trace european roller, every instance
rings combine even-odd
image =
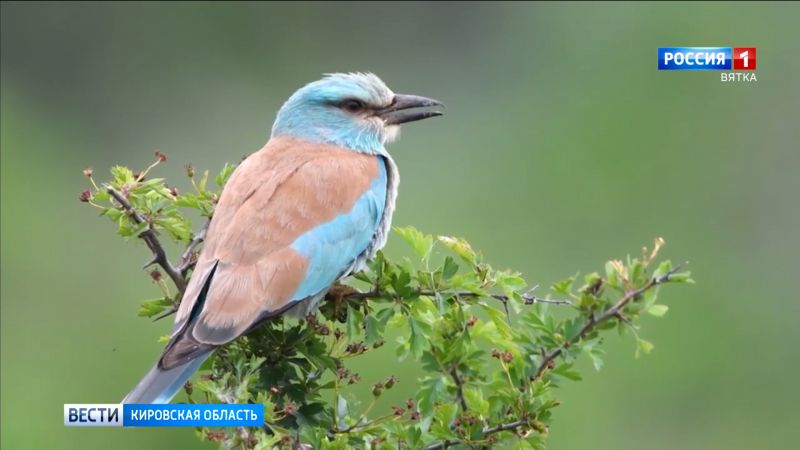
[[[302,316],[313,310],[333,283],[356,271],[386,243],[398,189],[398,169],[384,146],[397,137],[401,124],[441,115],[439,101],[414,95],[395,94],[374,74],[330,74],[299,89],[285,102],[277,114],[268,143],[241,163],[225,186],[210,222],[204,245],[177,312],[171,337],[154,367],[125,398],[122,403],[168,403],[208,356],[216,349],[277,316],[290,312]]]

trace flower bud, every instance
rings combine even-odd
[[[283,411],[286,415],[294,415],[297,411],[297,406],[295,403],[291,402],[287,402],[284,406]]]

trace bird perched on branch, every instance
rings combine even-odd
[[[440,102],[420,96],[395,94],[374,74],[331,74],[296,91],[279,110],[267,145],[243,161],[227,182],[213,215],[202,250],[178,310],[172,335],[157,363],[125,398],[122,403],[168,403],[214,349],[254,329],[268,319],[290,312],[303,316],[315,307],[333,283],[356,271],[384,245],[392,218],[399,179],[396,166],[384,146],[396,138],[401,124],[441,115]]]

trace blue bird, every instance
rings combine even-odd
[[[290,312],[301,317],[313,310],[333,283],[356,271],[385,244],[395,205],[399,179],[397,167],[384,146],[398,136],[400,124],[441,115],[438,101],[418,96],[393,93],[377,76],[368,73],[330,74],[297,90],[279,110],[268,142],[236,168],[222,193],[211,220],[204,245],[176,315],[171,337],[155,365],[125,398],[122,403],[168,403],[204,361],[217,348],[250,331],[271,318]]]

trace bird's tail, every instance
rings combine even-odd
[[[160,404],[169,403],[185,383],[207,358],[211,355],[212,351],[208,351],[185,363],[170,369],[166,370],[160,368],[158,362],[154,366],[137,385],[122,401],[122,403],[131,404]]]

